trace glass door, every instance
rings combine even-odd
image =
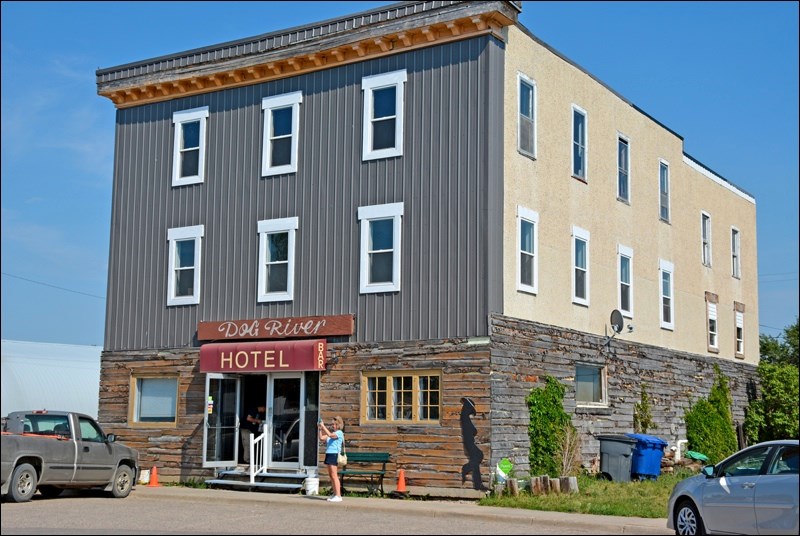
[[[304,398],[304,390],[303,373],[270,374],[267,397],[268,396],[267,418],[269,423],[267,440],[269,461],[269,467],[292,469],[300,467],[303,450],[303,430],[304,422],[301,402]]]
[[[207,373],[205,396],[206,401],[203,437],[203,467],[231,467],[236,465],[239,443],[239,408],[240,378],[236,376],[213,373]]]

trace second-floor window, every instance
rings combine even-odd
[[[404,86],[407,78],[406,69],[393,72],[364,77],[361,82],[364,95],[363,124],[363,160],[370,160],[403,155],[403,148]]]
[[[538,221],[538,213],[520,206],[518,206],[517,211],[519,252],[518,255],[518,282],[517,289],[525,292],[536,293],[538,288],[537,243]]]
[[[587,129],[586,112],[573,104],[572,111],[572,176],[585,180],[587,179]]]
[[[518,135],[518,150],[523,154],[535,158],[536,127],[535,120],[535,83],[529,78],[521,73],[518,73],[519,91]]]
[[[626,316],[633,317],[633,297],[632,274],[633,250],[627,246],[618,245],[618,267],[619,289],[619,310]]]
[[[169,229],[168,234],[169,250],[168,259],[170,270],[168,278],[168,291],[167,302],[168,306],[196,304],[200,303],[201,245],[201,239],[204,234],[204,225]]]
[[[573,226],[573,276],[572,280],[573,294],[572,302],[589,306],[589,240],[590,236],[589,231]]]
[[[711,267],[711,216],[704,212],[701,215],[701,251],[702,265]]]
[[[269,97],[262,99],[262,108],[264,112],[264,125],[262,159],[262,176],[268,176],[296,172],[297,170],[299,134],[299,109],[302,102],[302,92],[297,92]]]
[[[209,107],[204,107],[176,112],[173,114],[174,132],[173,161],[172,186],[180,186],[198,183],[202,183],[204,179],[206,140],[206,122],[209,115]]]
[[[259,245],[258,302],[286,301],[293,299],[293,293],[295,245],[295,234],[298,227],[298,217],[258,221]]]
[[[662,328],[671,330],[674,329],[673,298],[673,279],[674,265],[668,261],[660,260],[659,266],[660,280],[660,324]]]
[[[666,222],[670,222],[670,195],[669,172],[669,167],[668,163],[662,160],[659,165],[659,197],[660,219]]]
[[[732,272],[732,276],[736,278],[741,278],[740,261],[740,234],[738,229],[732,227],[731,232],[731,252]]]
[[[359,207],[358,212],[361,227],[360,254],[360,293],[366,293],[392,292],[400,290],[401,244],[401,229],[403,210],[403,203],[388,204]]]
[[[627,140],[622,137],[618,137],[618,149],[617,153],[618,159],[618,199],[629,202],[629,167],[630,163],[629,150],[629,144]]]

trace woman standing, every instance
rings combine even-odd
[[[321,418],[318,424],[320,440],[326,439],[325,461],[324,462],[327,466],[330,480],[333,487],[334,495],[326,500],[332,502],[342,502],[340,482],[338,475],[338,455],[342,448],[344,441],[344,435],[342,431],[343,425],[343,419],[339,416],[335,416],[331,424],[333,431],[330,431],[325,425]]]

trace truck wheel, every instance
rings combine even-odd
[[[16,467],[13,472],[10,483],[9,491],[9,495],[12,501],[17,503],[30,501],[37,488],[37,473],[32,465],[25,463]]]
[[[121,465],[117,470],[114,479],[111,491],[114,498],[124,498],[128,496],[132,489],[134,478],[133,470],[128,465]]]
[[[39,486],[38,490],[44,497],[49,498],[55,498],[61,495],[64,490],[55,486],[43,485],[44,486]]]

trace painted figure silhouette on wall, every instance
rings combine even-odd
[[[477,434],[477,429],[470,417],[476,414],[476,409],[474,403],[470,398],[465,397],[460,400],[462,404],[460,418],[462,437],[464,452],[468,459],[468,462],[462,466],[462,484],[465,483],[468,474],[472,474],[473,489],[483,491],[488,489],[483,484],[480,469],[484,456],[482,452],[475,442],[475,437]]]

